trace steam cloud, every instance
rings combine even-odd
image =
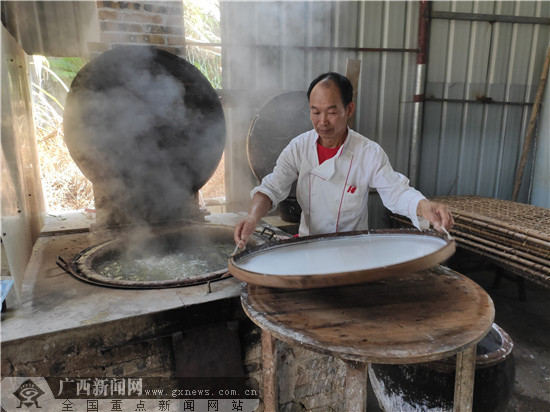
[[[140,46],[125,46],[108,51],[84,67],[74,80],[67,101],[64,121],[66,142],[73,157],[85,175],[93,182],[99,221],[108,226],[171,222],[192,218],[196,208],[194,195],[213,173],[221,157],[225,139],[225,123],[222,109],[216,94],[202,74],[186,61],[156,48]]]

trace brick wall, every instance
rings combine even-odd
[[[277,369],[279,412],[350,412],[345,410],[345,367],[344,362],[332,356],[320,354],[304,348],[297,344],[291,345],[277,340]],[[243,337],[244,357],[243,361],[247,377],[255,378],[259,382],[260,400],[260,406],[256,412],[264,412],[263,397],[263,390],[262,359],[260,330],[253,325]]]
[[[118,45],[136,44],[151,45],[161,48],[181,57],[185,57],[185,41],[183,19],[183,1],[126,2],[122,1],[97,1],[97,9],[99,24],[99,42],[93,42],[87,43],[91,59],[99,54]]]
[[[258,380],[261,402],[257,412],[264,411],[263,403],[262,368],[260,329],[248,319],[242,310],[239,299],[231,298],[195,305],[183,306],[179,309],[149,314],[129,319],[87,326],[10,342],[1,342],[1,377],[12,376],[79,378],[148,377],[177,377],[175,347],[172,334],[220,322],[238,322],[243,366],[245,375]],[[345,368],[343,362],[333,357],[316,353],[297,345],[291,345],[277,341],[279,411],[284,412],[346,412],[344,406]],[[196,354],[202,347],[190,346],[186,350]],[[220,344],[224,349],[226,342],[220,340]]]

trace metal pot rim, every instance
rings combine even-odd
[[[121,238],[114,238],[92,246],[83,250],[75,256],[73,260],[67,264],[69,273],[81,280],[98,285],[119,288],[144,289],[167,288],[195,285],[225,278],[230,276],[226,268],[192,277],[166,280],[150,281],[136,281],[112,279],[102,275],[92,268],[94,261],[108,253],[116,250],[120,250],[125,241]],[[190,224],[182,227],[158,230],[145,238],[146,240],[181,234],[188,234],[196,232],[197,234],[209,236],[219,236],[221,232],[229,241],[233,241],[233,228],[229,226],[210,224]]]

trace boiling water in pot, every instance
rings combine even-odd
[[[228,272],[227,260],[234,248],[233,227],[209,224],[190,224],[172,228],[158,228],[134,227],[131,236],[126,233],[120,234],[114,239],[93,246],[79,253],[72,262],[68,263],[62,260],[57,263],[77,278],[99,285],[128,288],[161,288],[186,286],[223,278]],[[250,245],[257,245],[260,241],[257,237],[251,238]]]
[[[119,253],[111,253],[99,262],[95,262],[94,268],[99,274],[108,278],[117,280],[144,281],[173,280],[183,278],[189,278],[225,269],[227,265],[227,258],[232,250],[232,244],[225,242],[204,244],[190,245],[183,250],[168,252],[164,254],[154,254],[138,256],[125,256]]]

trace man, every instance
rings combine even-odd
[[[376,143],[348,128],[347,123],[356,108],[352,98],[352,86],[347,77],[331,72],[318,76],[310,85],[307,94],[310,105],[310,116],[314,129],[293,139],[279,156],[273,172],[265,177],[260,185],[251,191],[252,199],[248,215],[235,226],[234,239],[239,247],[244,247],[262,217],[276,208],[277,204],[288,196],[293,182],[297,180],[296,196],[302,210],[299,231],[300,236],[368,229],[367,205],[369,188],[373,187],[378,191],[385,206],[393,212],[409,217],[417,228],[428,228],[430,222],[439,230],[451,228],[454,223],[452,216],[445,204],[428,201],[420,192],[409,186],[408,178],[393,170],[383,149]]]

